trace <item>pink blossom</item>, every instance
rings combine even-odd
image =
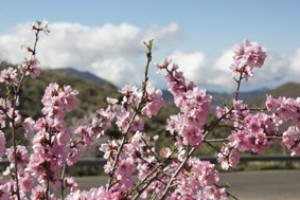
[[[145,80],[143,88],[127,85],[120,90],[122,98],[107,98],[107,108],[97,110],[91,122],[69,129],[65,119],[66,114],[77,106],[79,102],[77,98],[78,92],[69,86],[60,87],[57,83],[51,83],[46,89],[41,101],[43,106],[42,111],[43,116],[34,120],[30,118],[23,119],[18,108],[22,106],[19,95],[19,91],[24,75],[35,79],[40,73],[40,67],[36,56],[36,42],[34,48],[24,46],[25,50],[32,54],[17,70],[11,67],[0,72],[0,82],[6,84],[10,88],[15,88],[13,95],[7,95],[0,99],[0,160],[5,153],[10,164],[3,173],[4,177],[0,178],[0,199],[17,199],[16,191],[19,189],[21,199],[29,198],[35,200],[48,198],[50,200],[58,198],[52,192],[57,190],[61,186],[68,186],[69,193],[65,199],[86,200],[108,200],[131,199],[136,194],[145,199],[162,197],[167,185],[171,184],[166,199],[178,200],[213,199],[222,200],[227,198],[226,188],[219,185],[219,175],[214,164],[191,156],[192,152],[200,146],[203,141],[209,143],[209,137],[214,137],[215,130],[225,131],[229,134],[227,138],[220,138],[220,141],[228,141],[222,147],[218,155],[218,161],[223,169],[236,166],[239,162],[241,152],[253,153],[257,154],[265,152],[278,138],[282,136],[282,144],[290,151],[292,156],[300,156],[300,97],[295,99],[284,97],[275,98],[267,96],[266,104],[267,112],[262,109],[250,109],[246,103],[236,98],[226,106],[216,108],[216,118],[208,119],[211,109],[212,97],[203,89],[198,88],[194,83],[187,80],[178,65],[167,59],[161,64],[157,66],[157,71],[164,71],[169,90],[174,97],[174,102],[178,109],[178,113],[169,117],[165,128],[172,136],[175,144],[171,147],[164,147],[159,151],[156,147],[159,136],[152,132],[149,136],[144,129],[144,117],[152,117],[158,115],[163,103],[162,92],[151,85]],[[87,191],[78,189],[78,185],[72,177],[61,178],[61,173],[65,165],[73,165],[78,159],[82,150],[88,149],[94,141],[99,139],[111,127],[116,128],[123,134],[119,139],[110,136],[110,140],[101,143],[99,148],[107,162],[104,166],[104,172],[109,175],[110,179],[106,187],[92,188]],[[246,40],[235,48],[231,69],[233,73],[237,73],[240,79],[236,79],[237,83],[243,79],[247,80],[254,75],[253,68],[260,68],[264,63],[266,56],[266,51],[257,43]],[[25,146],[18,145],[15,152],[13,147],[5,149],[5,135],[3,131],[10,128],[16,129],[23,125],[25,135],[29,140],[32,135],[30,154]],[[30,26],[37,36],[39,32],[49,33],[48,25],[46,21],[41,22],[37,21]],[[280,131],[285,122],[291,126],[282,133]],[[18,164],[18,172],[14,171],[14,164],[16,160]],[[19,177],[19,185],[14,179]]]
[[[142,114],[144,114],[150,117],[157,115],[157,114],[162,106],[163,101],[162,96],[162,94],[161,90],[155,90],[155,88],[149,84],[148,84],[146,88],[146,101],[147,101],[143,109],[142,110]]]
[[[76,183],[74,177],[65,177],[64,180],[67,187],[70,188],[71,192],[72,193],[78,190],[79,185]]]
[[[171,135],[173,135],[176,133],[174,132],[179,132],[179,131],[181,128],[181,115],[179,114],[177,115],[171,115],[167,120],[166,130],[170,132]]]
[[[75,134],[79,134],[81,137],[81,142],[82,142],[84,147],[87,148],[91,143],[92,141],[93,143],[93,133],[94,135],[92,128],[92,127],[85,125],[87,126],[81,126],[77,127],[75,131],[74,132]]]
[[[241,130],[233,130],[230,135],[228,137],[230,147],[231,146],[238,149],[238,150],[243,152],[251,149],[251,145],[247,138],[247,133]]]
[[[117,120],[116,123],[119,128],[120,129],[122,133],[127,133],[125,132],[132,133],[133,133],[139,130],[142,130],[144,126],[144,123],[142,119],[137,115],[132,120],[132,114],[129,112],[125,112],[121,113],[119,114],[121,115],[117,116]]]
[[[264,63],[266,57],[266,53],[264,50],[258,43],[254,42],[250,42],[249,40],[245,40],[243,43],[235,47],[234,52],[233,60],[233,64],[231,65],[231,69],[233,73],[238,73],[242,75],[247,81],[249,79],[248,78],[253,76],[253,68],[256,67],[260,68]]]
[[[166,78],[167,80],[170,92],[173,94],[175,104],[180,110],[182,112],[175,116],[171,116],[167,121],[166,129],[169,130],[172,135],[176,132],[181,136],[176,139],[182,138],[185,145],[190,144],[188,145],[197,146],[201,143],[202,139],[202,132],[201,130],[205,123],[209,113],[212,97],[206,93],[206,91],[198,88],[191,82],[187,82],[184,77],[182,72],[178,72],[178,65],[173,65],[170,70],[168,67],[163,67],[167,72]]]
[[[222,147],[221,151],[218,155],[217,161],[220,163],[223,170],[228,170],[229,167],[235,167],[239,164],[240,156],[240,155],[237,150],[233,148],[231,150],[229,147],[225,146],[226,147]]]
[[[175,200],[184,199],[219,199],[221,200],[226,199],[227,196],[225,188],[215,186],[219,180],[219,176],[217,170],[214,169],[214,165],[206,161],[201,161],[196,158],[190,158],[185,169],[182,170],[179,175],[176,182],[176,186],[170,195],[168,199],[177,199]]]
[[[126,191],[128,187],[129,188],[132,187],[134,182],[133,177],[132,175],[135,169],[135,165],[134,161],[132,157],[128,157],[128,158],[121,159],[117,168],[114,175],[118,181],[118,185],[117,183],[113,188],[113,191]]]
[[[276,99],[271,96],[267,96],[266,105],[267,109],[271,112],[275,114],[277,116],[283,121],[291,121],[296,124],[299,125],[300,125],[300,116],[299,118],[300,110],[300,99],[299,97],[295,99],[292,98],[280,97]]]
[[[215,113],[217,118],[221,118],[226,112],[227,111],[219,106],[218,105],[215,109]]]
[[[39,185],[38,185],[34,187],[31,194],[30,199],[33,200],[38,200],[45,199],[46,197],[46,187]],[[54,194],[50,194],[48,197],[48,200],[56,200],[56,197],[55,199]]]
[[[21,122],[22,118],[20,113],[19,110],[18,110],[11,108],[9,110],[8,108],[6,115],[7,113],[7,115],[10,119],[14,119],[14,123],[15,125],[19,125]],[[10,122],[9,125],[11,127],[13,126],[12,122]]]
[[[244,100],[239,100],[233,99],[233,108],[238,111],[241,111],[246,110],[248,106],[242,101]]]
[[[63,118],[66,112],[69,111],[75,107],[77,103],[76,96],[77,92],[66,86],[62,89],[56,84],[50,84],[46,90],[42,100],[44,106],[44,113],[46,116],[38,119],[32,128],[36,130],[36,133],[33,138],[33,148],[34,154],[30,158],[30,162],[27,168],[36,176],[41,180],[51,175],[54,185],[55,183],[55,172],[60,170],[64,164],[73,165],[79,154],[76,150],[77,146],[69,146],[70,138],[70,132],[64,123]]]
[[[276,99],[274,98],[270,95],[266,95],[267,99],[266,97],[266,103],[265,103],[268,110],[272,112],[276,112],[278,108],[279,108],[283,98],[281,97],[280,97]]]
[[[117,151],[119,143],[118,143],[114,140],[112,141],[108,141],[108,143],[102,143],[99,149],[100,151],[104,152],[104,156],[102,156],[106,159],[108,159],[110,156],[112,152]]]
[[[44,114],[50,117],[54,117],[55,115],[55,118],[62,119],[64,116],[66,112],[70,111],[76,107],[78,103],[78,98],[77,100],[76,96],[78,93],[78,91],[74,90],[69,86],[65,86],[61,89],[56,83],[52,83],[46,88],[45,93],[42,99],[42,105],[43,103],[44,107],[42,110],[43,114]]]
[[[127,85],[121,89],[120,92],[123,96],[122,102],[121,102],[123,106],[126,110],[128,109],[137,108],[140,102],[142,97],[142,93],[138,88],[134,86]]]
[[[167,69],[168,66],[172,63],[172,59],[169,59],[165,58],[161,64],[157,64],[156,67],[156,72],[158,73],[163,70]]]
[[[219,180],[219,176],[217,171],[214,167],[214,165],[207,161],[198,161],[195,159],[191,159],[190,163],[192,166],[191,172],[198,180],[200,185],[204,186],[205,185],[211,185],[216,184]]]
[[[131,144],[135,146],[136,147],[138,147],[139,146],[141,142],[143,137],[142,138],[143,133],[139,131],[135,131],[137,132],[132,136],[131,140]]]
[[[18,81],[17,75],[17,71],[11,67],[10,67],[6,69],[3,69],[0,74],[0,82],[3,83],[11,84],[16,85]]]
[[[0,199],[4,199],[3,200],[9,199],[9,194],[10,190],[9,189],[9,185],[7,184],[2,184],[1,182],[0,187]]]
[[[43,155],[39,154],[31,154],[30,159],[30,161],[27,167],[27,169],[31,172],[33,176],[38,177],[40,180],[40,177],[42,177],[46,175],[45,172],[45,168],[44,170],[43,164],[45,164],[47,163],[43,157]]]
[[[33,182],[33,178],[28,174],[30,173],[25,173],[24,176],[23,175],[20,179],[20,186],[21,190],[26,192],[31,190],[34,184]]]
[[[14,148],[12,147],[6,149],[7,160],[8,159],[13,164],[16,158],[18,164],[18,169],[22,172],[24,168],[28,165],[29,161],[29,155],[28,151],[25,146],[17,145],[16,150],[16,155],[17,157],[15,158],[14,152]]]
[[[116,117],[116,113],[115,110],[117,106],[115,105],[109,105],[107,109],[99,109],[97,112],[97,117],[94,117],[92,123],[92,127],[95,127],[93,128],[98,134],[98,135],[102,136],[106,130],[112,126],[112,122],[115,118]]]
[[[167,147],[165,147],[161,149],[160,154],[163,158],[167,158],[171,156],[172,154],[171,149]]]
[[[203,138],[203,136],[201,130],[198,129],[193,127],[184,127],[182,131],[183,139],[183,141],[186,145],[197,146],[202,142]]]
[[[45,33],[47,36],[50,32],[50,30],[48,28],[48,22],[44,20],[42,21],[36,21],[31,24],[31,28],[32,30],[41,31]]]
[[[285,146],[291,151],[291,156],[299,156],[300,154],[300,134],[299,127],[293,126],[292,126],[288,128],[288,130],[283,133],[282,137],[282,141]]]
[[[75,146],[71,146],[74,144],[71,143],[69,151],[67,157],[66,162],[68,166],[72,166],[73,165],[77,162],[80,155],[80,151],[79,147]]]
[[[198,199],[211,199],[222,200],[226,200],[228,199],[227,196],[226,188],[224,187],[210,186],[208,186],[204,188],[203,191],[198,193]]]
[[[122,199],[121,193],[118,191],[114,192],[106,191],[104,187],[102,186],[98,188],[92,188],[88,191],[80,191],[78,190],[74,192],[72,192],[64,199],[69,200],[117,200]]]
[[[39,63],[36,57],[34,56],[30,56],[32,57],[27,58],[27,60],[22,64],[18,67],[21,73],[25,75],[25,76],[29,76],[33,79],[34,79],[40,75],[40,68]]]
[[[236,148],[240,151],[244,152],[249,151],[255,153],[262,153],[271,145],[272,141],[268,138],[272,136],[277,136],[279,133],[277,125],[273,119],[273,117],[266,114],[262,113],[251,114],[245,106],[245,109],[237,110],[233,110],[232,112],[226,120],[228,121],[232,120],[234,123],[234,129],[228,137],[229,142],[229,146]]]
[[[261,67],[264,63],[264,61],[266,57],[266,53],[263,49],[258,43],[254,42],[250,42],[249,40],[245,40],[243,43],[235,47],[234,54],[233,59],[234,57],[234,61],[238,61],[245,60],[245,65],[248,65],[253,68],[254,67]]]
[[[33,136],[35,130],[34,125],[35,127],[35,121],[31,118],[26,118],[23,122],[23,124],[22,124],[25,131],[25,133],[24,133],[26,138],[30,138],[28,137]]]

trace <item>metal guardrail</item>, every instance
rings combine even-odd
[[[275,161],[282,162],[300,162],[300,157],[294,157],[286,156],[276,155],[274,156],[241,156],[240,161],[241,162],[256,162],[254,161],[265,162]],[[90,167],[103,166],[106,162],[106,160],[102,159],[98,159],[94,158],[96,159],[81,159],[74,165],[77,166],[92,166]],[[201,160],[205,160],[215,163],[217,162],[217,158],[216,157],[212,157],[208,156],[206,157],[200,157]],[[8,160],[3,160],[1,161],[0,162],[0,167],[5,167],[9,165],[10,164]]]

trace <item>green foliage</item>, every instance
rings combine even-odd
[[[82,119],[89,118],[91,113],[93,113],[97,110],[106,106],[106,97],[112,97],[119,98],[118,90],[115,86],[108,82],[100,84],[71,76],[65,72],[58,70],[52,70],[48,69],[42,71],[41,76],[36,79],[25,79],[22,87],[20,93],[20,102],[22,102],[19,108],[20,112],[24,118],[29,117],[36,119],[42,116],[41,110],[42,106],[41,100],[44,94],[44,91],[48,85],[52,82],[57,82],[60,86],[69,85],[73,88],[79,91],[78,97],[80,101],[79,106],[73,111],[68,114],[66,120],[69,125],[73,125],[81,123]],[[23,139],[22,134],[23,130],[19,127],[17,137],[20,143],[27,144]],[[10,67],[16,68],[16,65],[12,65],[6,62],[2,62],[0,65],[0,70]],[[1,97],[4,97],[6,92],[5,85],[0,83],[1,93],[0,91]],[[10,131],[5,131],[7,140],[7,144],[9,147],[11,140],[11,136]]]
[[[299,97],[300,93],[300,84],[298,83],[291,82],[284,84],[272,90],[267,91],[266,93],[255,97],[248,100],[248,103],[255,106],[264,106],[264,104],[266,100],[266,94],[274,96],[273,97],[285,96],[286,97],[296,98]]]
[[[80,101],[78,108],[70,114],[69,118],[74,118],[79,119],[83,118],[86,114],[94,111],[106,105],[106,97],[118,97],[117,88],[113,85],[108,82],[103,84],[99,84],[82,79],[71,76],[64,72],[60,70],[43,70],[40,77],[36,79],[32,80],[26,79],[23,86],[21,90],[21,97],[20,101],[22,102],[20,109],[22,113],[25,117],[30,116],[36,118],[41,116],[41,107],[42,109],[41,99],[44,93],[45,88],[52,82],[57,82],[60,86],[69,85],[73,88],[79,91],[78,97]],[[6,63],[1,63],[1,68],[8,67],[8,66],[17,67]]]
[[[100,83],[89,81],[83,78],[78,78],[69,74],[65,71],[59,70],[42,70],[41,76],[37,79],[32,80],[26,79],[21,90],[20,98],[21,103],[20,111],[24,117],[32,117],[36,119],[42,115],[41,110],[42,106],[41,101],[45,88],[52,82],[57,82],[60,86],[69,85],[73,88],[79,91],[78,97],[80,101],[79,107],[67,115],[67,122],[71,125],[79,125],[83,119],[92,117],[90,115],[100,108],[104,108],[106,105],[106,98],[109,97],[120,98],[117,87],[108,82]],[[172,147],[173,143],[174,143],[173,136],[165,130],[166,121],[169,116],[179,112],[172,101],[167,101],[164,105],[158,116],[150,119],[145,117],[145,129],[149,135],[159,135],[158,148],[159,149],[163,146],[167,146]],[[294,97],[298,97],[300,93],[300,84],[292,83],[288,83],[273,90],[268,91],[267,93],[276,97],[281,96]],[[80,174],[84,175],[89,174],[95,174],[99,173],[98,168],[75,167],[67,171],[71,174]],[[213,149],[208,143],[203,143],[196,153],[199,156],[215,155],[217,149]],[[247,163],[240,165],[239,170],[265,168],[270,168],[278,166],[271,163],[266,166],[262,163],[256,164],[248,164]],[[260,95],[258,96],[247,100],[248,105],[260,106],[264,106],[266,95]],[[222,130],[216,130],[209,135],[209,138],[219,138],[226,137],[229,130],[224,129]],[[268,149],[267,154],[286,154],[281,145],[274,145],[272,148]],[[218,103],[227,101],[229,95],[217,93],[213,93],[212,95],[219,99]],[[95,144],[89,156],[99,156],[99,152],[93,149],[97,149],[99,144]],[[0,70],[9,67],[17,67],[3,61],[0,65]],[[112,129],[106,134],[113,137],[119,136],[116,129]],[[0,93],[3,97],[6,90],[4,85],[0,84]],[[24,144],[25,141],[22,141],[22,131],[20,128],[19,133],[18,142]],[[5,131],[8,141],[7,145],[10,145],[10,132]],[[280,168],[289,167],[285,165],[279,165]],[[212,116],[210,116],[208,121],[212,120]],[[215,148],[219,148],[217,144]],[[149,43],[148,45],[153,45]]]

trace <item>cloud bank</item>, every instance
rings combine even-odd
[[[171,49],[180,43],[183,36],[182,32],[178,24],[174,23],[163,25],[154,25],[149,27],[143,28],[131,24],[125,23],[117,25],[111,24],[107,24],[100,26],[87,26],[76,23],[51,23],[49,26],[51,32],[49,36],[43,36],[38,45],[38,57],[41,63],[44,68],[57,68],[72,67],[84,71],[89,71],[121,87],[125,84],[140,84],[143,77],[144,58],[145,50],[142,42],[150,39],[154,39],[159,48],[154,49],[154,57],[159,59],[153,62],[159,63],[165,57],[171,57],[174,62],[178,63],[187,78],[193,81],[201,87],[219,91],[230,91],[235,88],[235,83],[230,75],[230,69],[233,47],[224,50],[220,50],[220,54],[210,55],[201,50],[194,52],[184,52]],[[266,62],[262,69],[255,69],[255,77],[250,79],[242,88],[250,90],[265,87],[271,88],[288,81],[298,81],[300,73],[300,48],[291,55],[285,55],[275,52],[269,51]],[[28,31],[28,24],[20,24],[13,27],[4,34],[0,34],[0,59],[5,60],[17,64],[23,61],[25,55],[21,50],[20,46],[23,44],[31,44],[33,40],[33,34]],[[154,83],[159,87],[166,87],[165,83],[160,75],[154,76],[154,68],[151,72],[151,77]]]

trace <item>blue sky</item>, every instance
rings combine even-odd
[[[119,0],[103,1],[87,0],[83,1],[75,0],[69,0],[61,1],[57,0],[45,1],[32,0],[21,3],[16,1],[1,2],[0,45],[0,56],[13,62],[17,62],[21,58],[14,58],[12,48],[17,45],[18,40],[5,39],[7,35],[19,39],[21,35],[15,32],[36,19],[46,19],[49,23],[49,29],[54,28],[47,40],[52,43],[59,42],[61,46],[45,44],[53,57],[59,58],[55,54],[54,47],[61,49],[60,55],[64,55],[65,51],[73,52],[75,48],[71,42],[63,44],[64,39],[57,36],[62,29],[71,30],[74,39],[82,40],[83,43],[93,43],[88,37],[86,41],[76,35],[76,30],[80,30],[77,34],[83,34],[85,30],[100,32],[105,29],[104,34],[109,34],[108,40],[113,40],[109,44],[113,45],[114,35],[119,38],[114,41],[131,40],[127,45],[139,44],[143,34],[158,37],[153,62],[160,62],[164,57],[175,56],[177,61],[184,66],[189,78],[201,86],[216,90],[230,90],[233,86],[228,75],[228,81],[221,79],[209,84],[212,78],[221,76],[217,73],[223,73],[226,77],[230,71],[221,69],[217,64],[224,59],[224,69],[230,64],[228,60],[229,52],[235,44],[242,42],[246,38],[261,43],[267,50],[271,60],[266,64],[270,69],[264,69],[261,73],[270,75],[266,80],[262,74],[247,85],[250,90],[264,86],[271,88],[288,81],[297,81],[295,74],[300,74],[300,65],[298,71],[297,66],[300,61],[300,1],[273,1],[269,0],[237,1],[230,0],[224,1],[193,1],[167,0],[163,1],[155,0],[148,1],[134,0]],[[112,66],[111,81],[119,85],[128,84],[122,74],[130,75],[136,71],[137,66],[142,65],[143,55],[139,46],[128,50],[120,44],[115,47],[121,49],[108,52],[92,47],[83,50],[81,55],[86,58],[84,50],[91,54],[96,54],[74,68],[85,70],[97,73],[100,77],[103,66]],[[66,60],[69,56],[71,60],[73,56],[66,53],[61,65],[56,63],[42,53],[43,47],[41,47],[41,60],[49,63],[47,67],[55,68],[62,67],[70,67],[65,65],[77,65]],[[164,88],[163,81],[154,77],[154,83]],[[123,69],[114,69],[113,65],[117,67],[122,62]],[[102,77],[106,77],[110,72],[106,71]],[[136,37],[130,37],[131,31]],[[93,49],[102,54],[93,53]],[[125,36],[118,34],[125,31]],[[191,70],[185,65],[192,65]],[[128,55],[129,50],[135,53]],[[110,24],[113,28],[105,27]],[[125,67],[131,68],[126,72]],[[92,37],[96,40],[96,33]],[[139,73],[132,77],[139,77]],[[128,83],[137,83],[131,80]],[[199,72],[199,76],[194,75]]]

